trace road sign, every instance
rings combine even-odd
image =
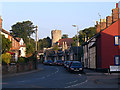
[[[110,66],[110,72],[113,71],[120,71],[120,66]]]

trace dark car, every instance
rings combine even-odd
[[[64,64],[64,68],[68,68],[70,63],[71,62],[73,61],[65,61]]]
[[[64,65],[64,61],[60,60],[55,60],[54,63],[56,65]]]
[[[46,60],[44,60],[43,63],[44,64],[46,65],[48,61]]]
[[[43,64],[48,65],[53,65],[53,61],[51,60],[44,60]]]
[[[50,65],[53,65],[53,61],[52,60],[48,60],[48,62],[46,62]]]
[[[76,72],[83,72],[83,67],[81,62],[77,61],[72,61],[69,65],[68,71],[73,72],[73,71]]]

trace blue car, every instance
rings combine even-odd
[[[53,65],[53,61],[51,60],[44,60],[43,64],[48,65]]]
[[[68,71],[71,72],[83,72],[83,67],[81,62],[77,61],[73,61],[69,64]]]

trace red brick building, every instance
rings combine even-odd
[[[102,69],[106,68],[110,68],[110,66],[120,65],[120,26],[119,11],[118,4],[117,2],[116,7],[115,9],[112,9],[112,16],[107,16],[106,21],[107,22],[103,24],[105,25],[100,26],[102,27],[106,25],[107,26],[101,29],[99,25],[100,25],[100,23],[97,27],[97,30],[100,30],[99,35],[97,39],[97,49],[96,47],[97,51],[96,49],[97,53],[97,68],[102,68]]]
[[[2,22],[3,20],[2,20],[0,16],[0,34],[4,35],[6,39],[7,37],[12,43],[12,47],[9,49],[16,54],[15,55],[16,61],[18,56],[20,57],[23,56],[21,57],[26,57],[26,46],[22,38],[17,38],[13,37],[10,33],[2,28]]]
[[[95,30],[97,30],[97,34],[90,39],[82,45],[83,47],[83,52],[84,52],[82,60],[84,64],[85,69],[86,68],[97,69],[107,69],[111,67],[109,66],[111,66],[115,67],[114,66],[118,68],[118,65],[120,68],[120,22],[119,11],[118,2],[115,9],[112,9],[112,16],[107,16],[106,19],[101,19],[99,23],[98,22],[97,20],[97,26],[96,24],[97,29]]]

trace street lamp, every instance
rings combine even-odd
[[[78,49],[79,43],[78,32],[79,28],[78,25],[72,25],[73,27],[77,27],[77,61],[78,59]]]

